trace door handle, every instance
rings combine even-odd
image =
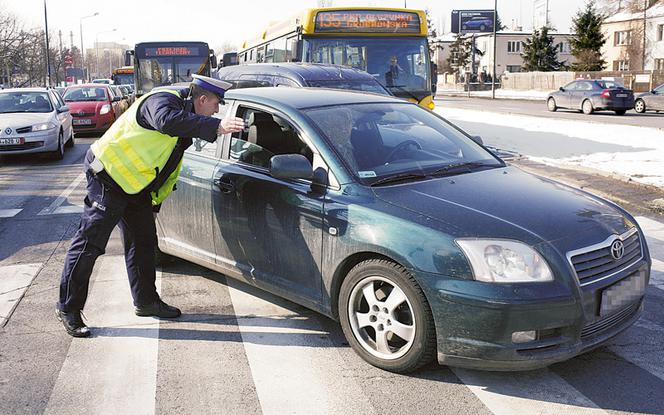
[[[217,178],[215,179],[214,180],[214,184],[219,188],[222,193],[228,194],[234,191],[235,187],[233,183],[228,179],[222,178]]]

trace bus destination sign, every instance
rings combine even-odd
[[[316,14],[314,31],[319,33],[332,32],[375,33],[418,33],[421,31],[419,14],[411,12],[387,11],[366,11],[348,10],[346,11],[321,11]]]
[[[199,53],[199,48],[195,47],[186,47],[179,46],[175,47],[161,47],[145,48],[145,57],[171,56],[197,56]]]

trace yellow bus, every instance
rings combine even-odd
[[[111,78],[113,79],[115,85],[125,85],[129,84],[133,86],[134,84],[134,70],[133,66],[124,66],[117,68],[113,69]]]
[[[333,64],[361,69],[371,74],[395,95],[409,100],[429,109],[434,109],[433,94],[435,86],[435,68],[430,59],[427,38],[428,32],[425,11],[393,8],[350,7],[346,8],[322,8],[310,9],[282,21],[271,24],[255,39],[245,42],[238,54],[238,64],[294,61]]]

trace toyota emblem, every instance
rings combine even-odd
[[[612,257],[616,260],[618,260],[622,258],[624,254],[624,246],[623,242],[619,240],[616,240],[612,243],[611,248],[611,253]]]
[[[7,127],[4,131],[4,133],[7,135],[11,135],[12,133],[12,129],[8,127],[8,129]]]

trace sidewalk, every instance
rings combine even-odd
[[[545,101],[551,91],[529,90],[506,90],[498,88],[496,90],[496,98],[504,99],[523,100]],[[462,90],[450,89],[438,89],[435,96],[453,96],[468,97],[468,92]],[[492,90],[486,91],[470,91],[470,97],[490,98],[492,95]]]

